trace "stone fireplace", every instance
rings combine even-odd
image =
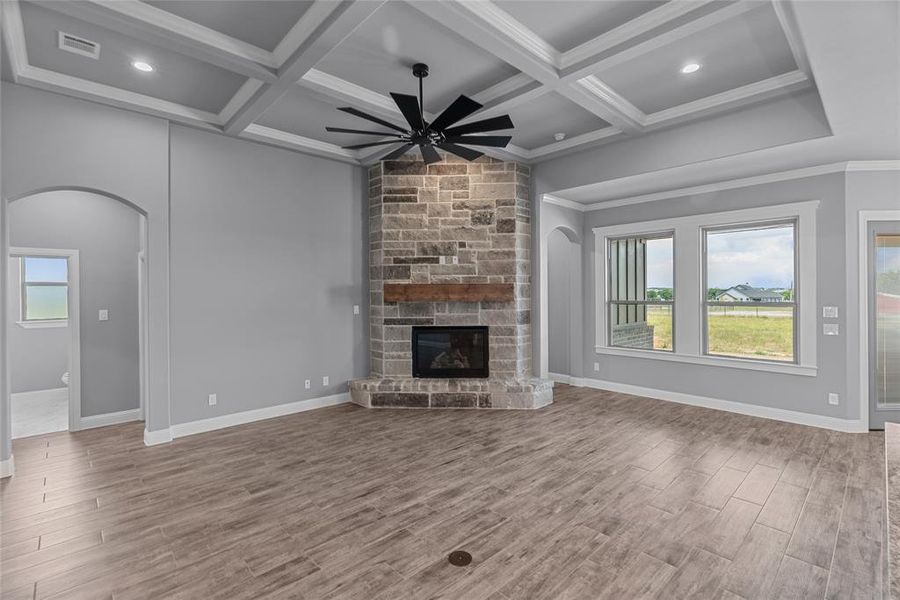
[[[400,160],[380,162],[369,171],[370,377],[350,382],[353,402],[368,407],[443,408],[538,408],[552,402],[552,382],[532,377],[530,167],[483,157],[472,163],[446,154],[441,162],[426,166],[417,155],[411,154]],[[487,336],[487,374],[436,377],[413,365],[413,327],[481,327]]]

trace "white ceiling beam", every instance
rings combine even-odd
[[[320,0],[317,4],[322,4],[329,10],[318,13],[320,22],[297,47],[291,56],[284,61],[278,69],[276,82],[264,84],[226,123],[224,129],[226,133],[237,134],[252,123],[311,69],[331,50],[347,37],[384,3],[385,0],[357,2],[346,0],[339,2],[328,2]]]
[[[2,32],[11,68],[13,81],[19,84],[19,73],[28,66],[28,58],[23,25],[18,2],[0,2],[0,19],[2,19]]]
[[[598,56],[604,52],[642,36],[649,34],[653,31],[687,15],[693,11],[715,2],[725,5],[721,0],[672,0],[659,7],[645,13],[613,29],[562,54],[559,65],[564,77],[581,65],[590,64],[590,61],[596,62]]]
[[[810,64],[806,54],[805,45],[803,44],[792,6],[787,0],[775,1],[773,0],[772,4],[779,22],[787,40],[797,66],[799,70],[805,73],[810,80],[814,79]]]
[[[395,120],[398,126],[405,126],[405,119],[393,100],[389,97],[374,91],[316,69],[309,69],[297,83],[300,87],[317,93],[323,97],[363,109],[377,116],[390,120]],[[433,116],[426,113],[425,118],[432,121]]]
[[[695,118],[700,114],[706,116],[802,90],[812,86],[812,81],[800,69],[757,82],[650,114],[646,118],[645,123],[649,130],[664,126],[669,126]]]
[[[636,132],[640,130],[640,125],[626,115],[620,114],[614,106],[606,105],[602,99],[572,88],[569,83],[561,80],[557,66],[560,59],[559,53],[544,43],[531,31],[491,3],[482,1],[470,2],[414,2],[409,4],[429,17],[524,73],[547,88],[547,92],[555,92],[565,97],[623,131]]]
[[[334,144],[255,124],[251,124],[241,132],[238,137],[279,146],[325,157],[339,160],[353,164],[359,164],[358,153],[344,149]]]
[[[36,0],[35,4],[102,27],[149,42],[237,73],[263,81],[274,81],[276,64],[272,53],[247,43],[198,24],[138,0],[98,0],[70,1]]]

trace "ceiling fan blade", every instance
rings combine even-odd
[[[393,124],[377,117],[373,116],[351,107],[340,107],[337,109],[347,113],[379,124],[390,128],[405,134],[407,130]]]
[[[478,133],[515,128],[508,114],[501,116],[495,117],[473,122],[448,129],[444,131],[445,135],[450,136],[456,136],[471,133]]]
[[[414,144],[406,143],[383,157],[379,160],[392,160],[398,158],[406,153]]]
[[[421,131],[425,129],[425,125],[423,121],[419,106],[417,96],[395,93],[390,94],[412,129]]]
[[[389,140],[377,142],[360,144],[345,146],[341,147],[344,149],[359,149],[381,145],[394,144],[398,143],[401,140]]]
[[[511,136],[452,136],[445,138],[445,141],[450,143],[471,145],[480,146],[487,146],[505,148],[511,140]]]
[[[470,161],[475,160],[483,155],[483,153],[478,151],[451,143],[440,143],[436,145],[442,149]]]
[[[363,130],[350,129],[335,127],[326,126],[325,128],[327,132],[347,133],[367,135],[387,136],[400,137],[400,135],[395,133],[389,132],[383,132]]]
[[[423,144],[419,146],[421,154],[422,154],[423,160],[426,165],[429,164],[439,162],[441,161],[441,157],[432,145]]]
[[[481,104],[463,95],[461,95],[449,106],[430,124],[429,128],[434,131],[442,131],[446,128],[482,108]]]

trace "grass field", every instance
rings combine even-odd
[[[708,318],[709,326],[709,353],[770,360],[792,361],[793,357],[793,332],[791,311],[780,308],[767,308],[734,310],[729,307],[726,312],[719,307],[712,307]],[[672,321],[669,307],[648,307],[648,323],[654,327],[654,348],[668,350],[672,348]]]

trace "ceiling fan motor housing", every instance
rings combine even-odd
[[[429,68],[427,64],[421,63],[417,63],[412,66],[414,76],[421,79],[428,76],[429,72]]]

